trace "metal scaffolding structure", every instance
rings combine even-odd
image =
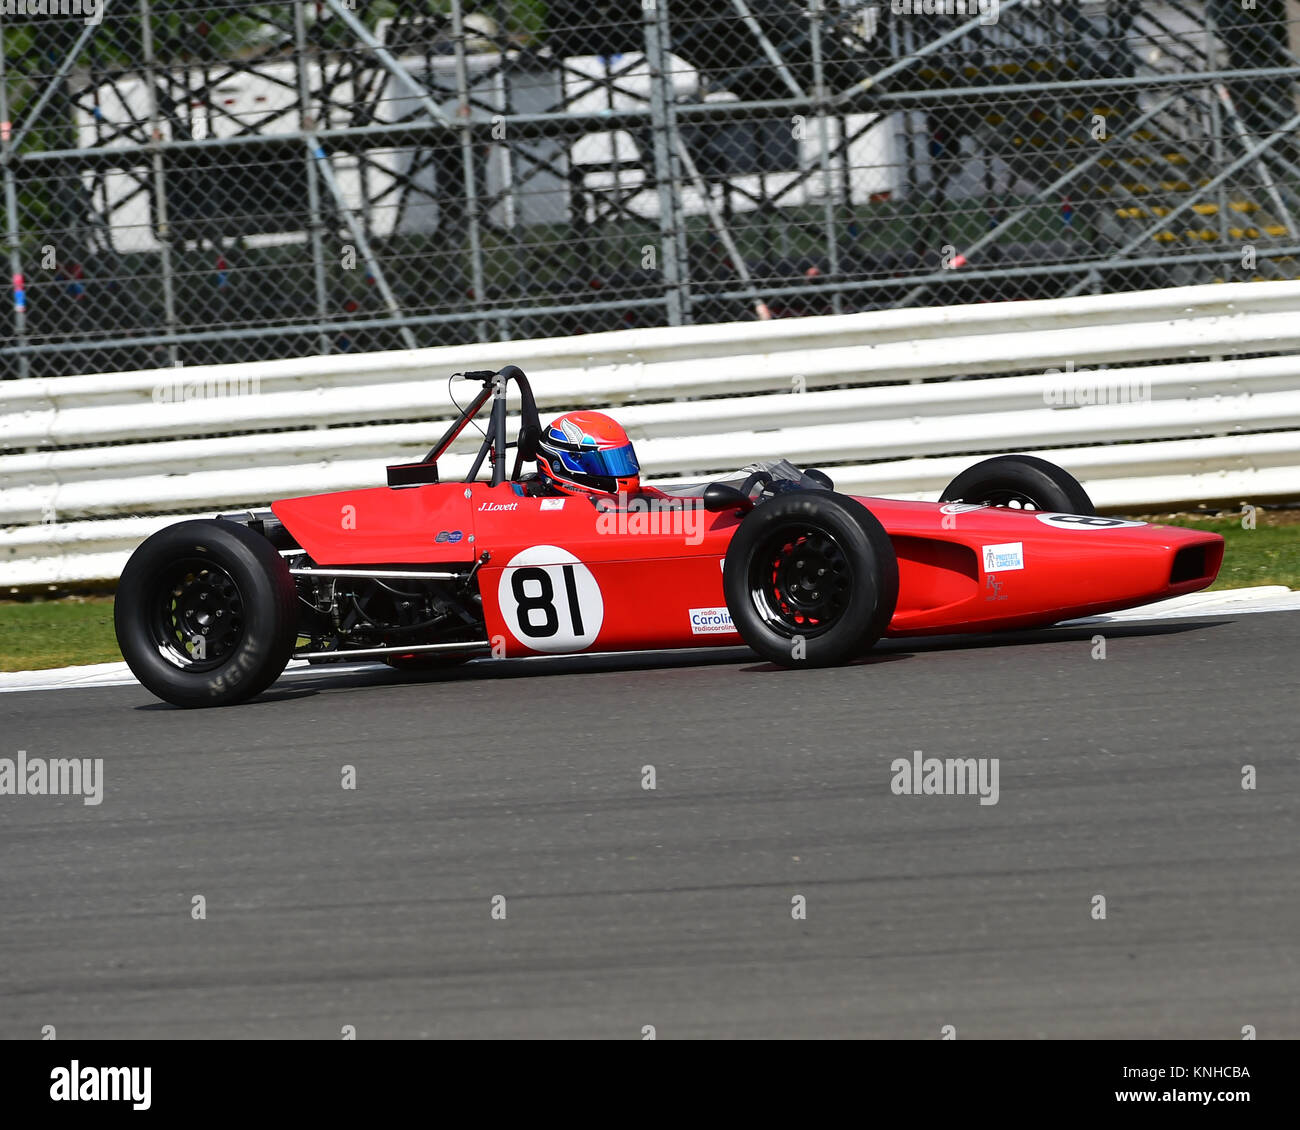
[[[102,19],[86,21],[60,2],[0,6],[0,196],[14,301],[0,332],[0,376],[43,376],[555,335],[619,328],[1052,296],[1228,280],[1295,277],[1300,246],[1300,0],[1165,0],[1141,6],[1109,0],[715,0],[418,0],[203,4],[192,0],[101,0]]]

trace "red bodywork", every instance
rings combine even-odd
[[[740,519],[736,512],[708,513],[700,505],[677,511],[599,512],[587,498],[525,498],[510,484],[448,483],[396,488],[386,487],[282,500],[272,510],[318,566],[468,566],[487,554],[476,575],[489,639],[504,656],[736,645],[741,642],[725,610],[721,564]],[[1222,560],[1223,539],[1215,534],[1111,519],[1053,515],[999,508],[860,498],[887,530],[897,554],[900,578],[898,604],[887,634],[893,636],[1025,628],[1130,607],[1205,588],[1215,579]]]

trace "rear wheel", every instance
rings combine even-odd
[[[1045,460],[1027,455],[1006,455],[986,459],[962,472],[952,480],[940,497],[940,502],[963,502],[1015,509],[1094,515],[1095,507],[1081,484],[1069,472]]]
[[[889,537],[869,510],[851,498],[825,491],[791,491],[759,506],[746,517],[731,541],[724,564],[724,593],[732,620],[744,641],[764,658],[784,666],[811,667],[843,663],[872,647],[888,627],[898,595],[898,564]]]
[[[220,706],[242,701],[263,691],[280,675],[292,654],[297,634],[297,594],[288,566],[267,539],[236,523],[218,520],[193,520],[167,527],[148,538],[129,559],[116,592],[114,616],[118,645],[133,674],[156,696],[181,707]]]

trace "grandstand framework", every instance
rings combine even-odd
[[[202,364],[671,325],[1300,276],[1300,0],[1008,0],[980,5],[820,0],[485,0],[201,4],[188,0],[100,0],[97,20],[50,11],[0,15],[0,212],[12,295],[0,332],[0,375],[17,377]]]

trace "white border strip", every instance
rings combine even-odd
[[[1181,618],[1223,614],[1260,613],[1300,610],[1300,591],[1293,591],[1284,586],[1259,586],[1248,588],[1194,593],[1122,611],[1064,622],[1057,627]]]
[[[1241,589],[1195,593],[1120,612],[1062,622],[1054,627],[1069,627],[1217,615],[1300,611],[1300,590],[1294,591],[1282,586],[1259,586]],[[0,673],[0,693],[26,691],[97,688],[139,685],[124,661],[27,672]],[[313,666],[305,661],[292,661],[282,677],[352,673],[374,669],[378,663],[333,664]]]

